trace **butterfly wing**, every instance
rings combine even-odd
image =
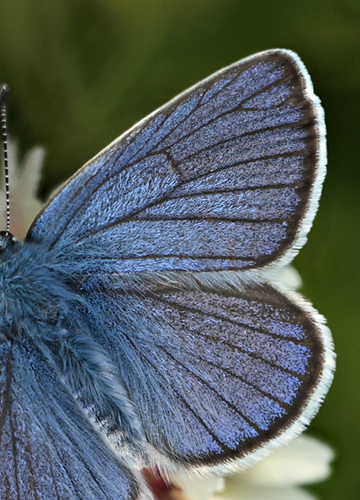
[[[0,345],[0,498],[8,500],[22,499],[33,500],[64,500],[83,499],[96,500],[113,498],[126,499],[135,499],[143,496],[137,481],[128,467],[107,448],[104,441],[95,431],[38,350],[28,342],[20,344],[5,342]]]
[[[242,269],[263,266],[276,260],[289,261],[304,242],[315,212],[325,168],[324,125],[321,107],[313,92],[309,77],[299,58],[290,51],[275,50],[265,52],[239,62],[206,79],[158,110],[115,141],[75,174],[39,215],[28,232],[27,241],[37,241],[45,243],[58,253],[77,263],[91,252],[92,258],[86,265],[90,271],[124,272],[174,270],[210,271],[224,269]]]
[[[230,459],[238,458],[249,464],[268,450],[299,432],[314,414],[329,386],[334,363],[329,334],[321,319],[305,301],[288,297],[260,277],[258,270],[269,264],[288,263],[305,240],[315,213],[325,168],[324,121],[318,99],[314,95],[308,74],[296,55],[284,50],[264,52],[224,69],[181,95],[124,134],[74,175],[38,216],[29,230],[25,244],[37,241],[49,249],[69,275],[78,275],[82,295],[88,300],[91,333],[113,360],[141,421],[153,458],[158,464],[174,460],[186,465],[225,467]],[[167,271],[207,271],[192,278],[188,273],[171,273]],[[241,270],[237,275],[217,272],[233,270]],[[147,271],[156,271],[150,279]]]
[[[157,464],[171,460],[187,466],[221,465],[234,458],[239,459],[241,464],[248,464],[264,455],[264,449],[268,450],[299,433],[314,415],[328,388],[332,377],[333,361],[330,334],[319,315],[302,299],[288,296],[268,283],[251,275],[239,277],[238,273],[206,273],[195,275],[174,273],[155,277],[137,277],[132,281],[124,278],[103,287],[99,280],[85,283],[82,291],[91,305],[94,316],[91,321],[94,326],[100,317],[101,324],[94,328],[95,338],[110,354],[119,371],[122,381],[135,405],[146,436],[151,446]]]

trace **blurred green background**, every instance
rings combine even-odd
[[[39,0],[13,0],[0,3],[0,80],[9,83],[11,90],[9,116],[11,134],[18,139],[22,152],[38,143],[48,150],[42,188],[43,196],[127,128],[181,91],[220,68],[257,51],[277,47],[293,49],[299,54],[311,74],[316,92],[324,104],[328,133],[328,173],[320,206],[308,243],[294,262],[304,281],[303,292],[326,317],[333,333],[338,359],[335,381],[325,402],[310,428],[311,432],[333,446],[337,454],[331,479],[311,489],[325,500],[360,498],[360,399],[359,270],[360,178],[359,174],[360,120],[360,1],[314,0],[310,2],[230,0],[54,0],[47,2]]]

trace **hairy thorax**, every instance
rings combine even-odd
[[[28,244],[22,246],[11,234],[2,232],[0,236],[0,333],[2,341],[7,339],[21,342],[22,336],[30,336],[37,343],[58,332],[68,327],[69,317],[68,313],[77,298],[71,289],[66,284],[66,277],[56,270],[56,264],[50,261],[46,251],[38,244]]]

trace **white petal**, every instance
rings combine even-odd
[[[225,483],[225,477],[215,476],[208,477],[197,474],[189,474],[170,479],[174,484],[179,486],[183,491],[183,498],[190,500],[206,500],[224,489]]]
[[[299,289],[302,285],[302,280],[300,275],[296,269],[290,265],[286,265],[288,266],[281,267],[276,275],[273,276],[274,280],[279,281],[288,288],[293,289]]]
[[[272,486],[279,485],[288,486],[304,484],[309,484],[324,480],[331,474],[330,463],[334,457],[334,452],[330,447],[311,437],[302,435],[287,445],[279,449],[262,462],[247,470],[230,478],[229,482],[239,483],[238,487],[244,484],[251,484]]]
[[[235,489],[231,491],[226,489],[221,495],[217,495],[210,500],[316,500],[316,497],[305,491],[299,488],[276,487],[272,488],[259,487],[248,485],[240,490]]]
[[[1,191],[0,192],[0,230],[4,230],[4,229],[6,226],[6,201],[5,192]]]
[[[19,164],[18,157],[18,148],[17,143],[8,136],[8,154],[9,176],[9,180],[11,189],[17,185]],[[1,175],[1,189],[4,190],[4,179]],[[3,168],[3,158],[1,162]]]
[[[33,148],[27,153],[25,158],[22,163],[21,170],[19,174],[19,181],[18,190],[22,192],[27,198],[35,198],[37,194],[38,186],[40,181],[42,168],[43,166],[45,155],[45,150],[41,147],[38,146]]]
[[[302,281],[300,275],[296,269],[292,265],[288,265],[283,267],[274,266],[270,266],[258,272],[263,276],[263,278],[274,281],[281,287],[286,289],[293,290],[299,289],[302,285]]]

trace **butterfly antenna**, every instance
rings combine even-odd
[[[8,86],[4,83],[1,87],[0,100],[0,107],[1,123],[3,143],[4,166],[5,170],[5,183],[6,205],[6,233],[9,233],[10,225],[10,200],[9,179],[8,158],[7,135],[7,110],[6,106],[7,102],[7,97],[9,90]]]

